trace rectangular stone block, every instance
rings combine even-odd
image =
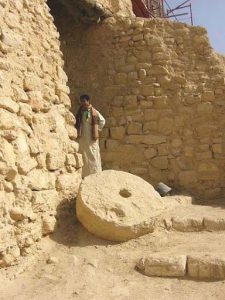
[[[203,230],[203,218],[201,217],[182,217],[174,217],[176,218],[172,218],[172,226],[175,230],[183,232],[192,232],[199,231]]]
[[[51,152],[47,153],[46,160],[46,164],[48,169],[51,170],[56,170],[62,168],[64,166],[65,158],[65,154],[61,152],[58,150],[52,150]]]
[[[198,255],[192,255],[188,256],[187,260],[187,264],[188,276],[198,279],[205,279],[216,280],[221,279],[221,280],[225,278],[225,258],[223,257],[218,257],[210,255],[204,254],[200,254]]]
[[[81,179],[81,175],[77,173],[74,173],[70,174],[63,174],[59,176],[58,177],[56,183],[56,188],[58,192],[63,193],[64,197],[68,197],[68,198],[72,197],[72,198],[76,197],[80,185]]]
[[[186,259],[187,259],[185,255],[169,256],[171,255],[151,255],[144,259],[140,260],[137,266],[145,275],[149,276],[170,277],[181,277],[185,276],[186,272]]]
[[[59,202],[60,199],[57,191],[53,190],[47,190],[45,191],[35,191],[33,192],[32,203],[32,208],[35,213],[40,212],[48,212],[55,211]]]
[[[118,127],[114,127],[110,128],[110,135],[112,139],[115,139],[119,140],[123,138],[125,134],[125,128],[122,126]]]
[[[205,217],[203,221],[204,223],[204,228],[205,226],[206,230],[213,231],[225,230],[225,214],[223,219],[221,216],[220,218],[216,217]]]
[[[56,188],[55,187],[55,175],[56,174],[52,173],[38,169],[35,169],[30,172],[29,173],[27,177],[28,182],[28,186],[31,190],[36,191],[52,189]]]

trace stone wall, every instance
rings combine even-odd
[[[75,0],[77,1],[71,0],[48,0],[47,2],[49,6],[53,9],[53,14],[58,14],[59,13],[63,14],[62,10],[67,10],[66,14],[73,18],[74,23],[79,22],[88,24],[97,23],[104,19],[109,17],[113,15],[116,15],[124,17],[133,16],[132,4],[132,0]]]
[[[75,196],[80,182],[80,172],[82,164],[81,156],[77,153],[78,145],[75,141],[76,133],[74,126],[74,118],[70,110],[70,100],[68,96],[67,78],[63,70],[63,64],[62,55],[59,49],[58,35],[47,6],[44,0],[0,0],[0,142],[0,267],[13,264],[21,255],[25,255],[32,251],[36,241],[53,231],[56,221],[56,212],[57,208],[63,200],[67,201]]]
[[[116,14],[120,16],[129,16],[133,15],[132,10],[132,1],[130,0],[98,0],[94,1],[101,5],[108,8],[113,14]]]
[[[204,199],[224,196],[225,187],[224,174],[225,157],[224,144],[225,80],[224,58],[214,53],[209,43],[205,29],[198,27],[192,27],[185,24],[153,19],[147,20],[126,18],[122,19],[109,18],[100,24],[87,27],[74,27],[65,20],[60,20],[61,39],[66,62],[66,70],[69,80],[73,102],[73,110],[77,109],[78,95],[85,92],[91,95],[93,103],[105,116],[107,120],[106,127],[102,134],[101,145],[103,163],[105,169],[118,169],[127,171],[140,176],[154,184],[161,180],[176,189],[186,190]],[[79,56],[79,60],[74,59]]]

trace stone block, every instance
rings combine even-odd
[[[59,94],[59,96],[60,102],[64,104],[66,107],[70,109],[71,107],[71,102],[70,98],[66,93],[62,92]]]
[[[50,108],[50,103],[42,98],[44,97],[40,91],[29,91],[31,92],[27,92],[27,94],[29,98],[29,104],[34,112],[38,112],[43,111],[45,112],[49,110]]]
[[[28,173],[27,178],[28,182],[28,186],[31,190],[36,191],[54,189],[55,187],[55,182],[56,178],[54,173],[52,173],[39,169],[33,169],[32,171]]]
[[[48,170],[55,171],[53,170],[57,170],[63,167],[65,162],[65,155],[62,151],[56,150],[52,150],[52,151],[47,153],[46,158],[46,163]]]
[[[65,197],[72,198],[70,197],[75,198],[77,194],[81,181],[81,175],[77,173],[73,173],[69,174],[64,174],[60,175],[57,177],[56,186],[57,191],[63,194],[64,196]]]
[[[47,216],[43,216],[42,223],[42,235],[47,235],[51,234],[54,230],[56,226],[56,218],[53,216],[45,215]]]
[[[135,71],[131,72],[129,72],[128,75],[128,83],[131,79],[131,82],[133,80],[137,80],[138,78],[138,73]]]
[[[20,103],[19,108],[20,106],[20,110],[19,115],[24,117],[26,121],[30,122],[32,118],[33,114],[31,106],[25,103]]]
[[[215,100],[215,96],[214,91],[205,91],[202,93],[202,97],[201,97],[203,101],[211,101]]]
[[[214,94],[217,95],[223,95],[223,91],[224,93],[223,89],[219,88],[217,88],[216,90],[215,88]]]
[[[19,110],[19,105],[9,97],[0,97],[0,108],[2,108],[8,110],[8,111],[16,114]]]
[[[15,32],[14,30],[3,30],[1,34],[1,40],[3,43],[4,44],[9,47],[17,50],[21,48],[23,44],[23,37]]]
[[[140,103],[140,107],[143,109],[150,108],[153,106],[153,101],[149,100],[140,100],[139,103]]]
[[[37,161],[35,159],[28,156],[26,157],[25,157],[19,161],[17,162],[18,170],[20,174],[25,175],[27,174],[38,165]]]
[[[21,124],[17,116],[14,114],[3,109],[0,109],[0,129],[7,129],[5,130],[16,129],[21,128]]]
[[[83,161],[82,154],[78,153],[76,153],[74,154],[76,161],[76,168],[82,168],[83,166]]]
[[[205,151],[207,152],[196,153],[196,160],[205,160],[213,158],[212,157],[212,152],[210,151]]]
[[[76,167],[76,159],[74,155],[75,154],[67,154],[66,157],[66,165],[67,165],[71,166]]]
[[[184,277],[186,274],[186,263],[187,257],[184,255],[166,255],[154,254],[141,259],[137,264],[137,268],[141,271],[146,275],[148,276],[169,277]]]
[[[203,280],[224,280],[225,278],[225,258],[220,256],[220,257],[215,256],[208,254],[201,254],[197,255],[188,255],[187,260],[187,265],[188,275],[192,278]]]
[[[139,34],[133,35],[133,41],[138,42],[136,41],[140,41],[144,39],[144,35],[141,33]]]
[[[206,163],[206,162],[199,164],[197,170],[197,175],[198,179],[203,180],[214,180],[219,177],[220,172],[218,166],[215,164],[211,162]]]
[[[10,209],[9,213],[12,220],[13,219],[15,221],[21,221],[25,219],[26,217],[26,215],[23,209],[19,207],[15,207],[11,209]]]
[[[0,242],[1,240],[0,247],[0,252],[3,252],[9,247],[15,246],[16,242],[14,238],[15,236],[14,230],[12,226],[5,226],[0,228]],[[0,260],[0,267],[1,265],[1,258]]]
[[[106,149],[110,151],[114,151],[117,150],[118,147],[120,143],[118,140],[107,139],[106,144]]]
[[[176,217],[172,218],[172,228],[175,230],[183,232],[191,232],[200,231],[204,229],[203,218],[204,217]]]
[[[169,164],[167,156],[156,156],[158,157],[154,157],[151,161],[151,165],[158,169],[159,169],[163,170],[168,169],[168,162]]]
[[[169,71],[163,66],[158,65],[154,65],[150,70],[150,74],[154,76],[155,74],[155,76],[162,75],[169,75]]]
[[[35,75],[31,74],[30,75],[25,77],[24,82],[24,89],[26,92],[31,91],[40,91],[42,87],[41,81],[39,77]]]
[[[41,143],[36,137],[33,137],[29,139],[28,142],[29,147],[30,151],[30,153],[36,155],[43,152],[43,147]]]
[[[158,155],[163,156],[165,156],[169,154],[168,144],[161,144],[157,146],[157,149]]]
[[[145,150],[144,153],[145,158],[150,159],[156,156],[157,154],[157,152],[155,148],[149,148]]]
[[[224,218],[220,217],[213,216],[211,217],[204,217],[203,221],[205,229],[211,231],[216,231],[225,230],[225,215]]]
[[[154,132],[157,131],[157,122],[155,121],[151,121],[149,122],[144,122],[143,127],[143,133],[146,134],[147,134],[154,131]]]
[[[144,112],[144,120],[147,121],[153,121],[157,120],[159,116],[159,112],[157,110],[153,109],[145,109]]]
[[[222,154],[223,152],[223,148],[222,144],[213,144],[212,149],[213,153]]]
[[[77,136],[77,132],[76,128],[72,125],[73,126],[66,124],[66,130],[68,135],[71,140],[76,140]]]
[[[142,81],[146,78],[147,74],[146,70],[144,69],[139,69],[138,74],[140,80]]]
[[[124,101],[124,96],[115,96],[112,102],[113,107],[114,106],[121,107]]]
[[[35,191],[33,192],[32,201],[32,206],[33,212],[37,213],[40,212],[54,212],[56,209],[59,203],[60,199],[57,191],[53,190],[47,190],[43,191]]]
[[[128,95],[130,96],[125,96],[124,106],[126,108],[124,109],[137,108],[137,96],[135,95]]]
[[[141,89],[141,92],[143,96],[154,96],[154,89],[153,85],[143,85]]]
[[[172,118],[168,118],[164,117],[166,118],[161,118],[158,123],[158,130],[159,132],[164,134],[165,135],[170,135],[173,131],[175,126],[174,125],[174,120]]]
[[[179,138],[174,138],[173,140],[172,138],[171,145],[171,146],[175,148],[180,147],[183,143],[181,139]]]
[[[115,77],[115,84],[120,85],[126,84],[127,82],[127,74],[125,73],[117,73]]]
[[[211,114],[213,110],[213,106],[211,102],[206,102],[198,104],[197,108],[197,112],[200,114]]]
[[[124,109],[121,107],[113,107],[112,110],[112,115],[114,118],[113,119],[116,118],[120,117],[124,115]],[[112,118],[111,120],[112,121]],[[109,127],[109,124],[108,125]]]
[[[25,91],[19,87],[17,86],[12,88],[14,89],[13,90],[14,94],[13,99],[18,102],[24,102],[24,103],[28,102],[29,99]]]
[[[110,130],[110,135],[112,139],[120,140],[123,139],[123,138],[125,134],[125,128],[122,126],[118,127],[111,127]]]
[[[155,96],[153,100],[153,107],[157,109],[164,109],[168,108],[168,99],[166,95],[161,95],[163,96]]]
[[[130,134],[142,134],[142,123],[133,122],[129,124],[127,128],[127,133]]]

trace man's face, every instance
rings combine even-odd
[[[85,109],[89,107],[90,103],[90,101],[86,99],[81,99],[80,102],[81,107]]]

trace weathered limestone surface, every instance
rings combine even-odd
[[[96,6],[104,7],[106,10],[106,8],[114,14],[125,17],[134,15],[133,14],[132,9],[132,4],[131,0],[95,0],[94,2],[98,5]]]
[[[76,195],[80,178],[80,169],[81,165],[72,163],[76,160],[78,147],[75,141],[76,133],[74,129],[74,118],[70,110],[70,101],[68,95],[67,78],[63,70],[62,54],[59,49],[58,33],[57,32],[45,1],[35,0],[31,1],[21,0],[1,0],[0,5],[0,124],[0,267],[4,267],[15,263],[20,255],[25,255],[32,251],[32,246],[44,235],[51,233],[54,229],[56,222],[56,209],[62,200],[67,200]],[[62,182],[62,176],[67,176],[67,185]],[[74,185],[68,185],[73,180]]]
[[[139,177],[125,172],[111,170],[107,170],[97,174],[90,175],[83,180],[79,192],[76,203],[76,212],[79,220],[89,232],[108,240],[117,241],[125,241],[142,235],[154,231],[154,223],[155,217],[161,213],[164,208],[164,205],[160,195],[154,189],[151,185]]]
[[[214,255],[204,254],[206,255],[200,254],[198,255],[190,255],[187,257],[187,261],[188,275],[189,276],[196,279],[203,279],[220,280],[225,278],[225,261],[224,257],[219,257]]]
[[[186,255],[166,255],[154,254],[140,260],[137,265],[138,269],[148,276],[171,277],[182,277],[186,275],[186,263],[187,259]]]
[[[119,18],[108,18],[103,23],[89,27],[74,27],[70,21],[64,19],[59,16],[56,20],[60,30],[63,49],[66,59],[66,70],[71,83],[71,97],[76,100],[80,94],[85,92],[90,94],[94,105],[103,113],[107,120],[101,139],[101,146],[104,168],[127,171],[140,176],[153,184],[163,181],[169,185],[181,189],[185,189],[196,195],[206,199],[224,196],[224,167],[225,162],[224,139],[225,76],[224,59],[220,56],[214,53],[209,43],[205,29],[160,19]],[[76,110],[77,106],[75,102],[72,109]],[[79,56],[79,61],[73,58]]]
[[[57,16],[59,12],[66,13],[72,18],[73,22],[77,23],[90,24],[94,24],[98,23],[107,18],[113,16],[127,17],[134,16],[132,8],[132,1],[130,0],[70,0],[48,0],[47,3],[51,8],[54,15],[55,12]]]
[[[223,255],[215,254],[215,255],[200,253],[199,254],[181,255],[172,253],[170,254],[153,254],[139,260],[136,265],[137,269],[147,276],[172,277],[182,277],[187,276],[192,279],[203,280],[224,280],[225,276],[225,260]]]

